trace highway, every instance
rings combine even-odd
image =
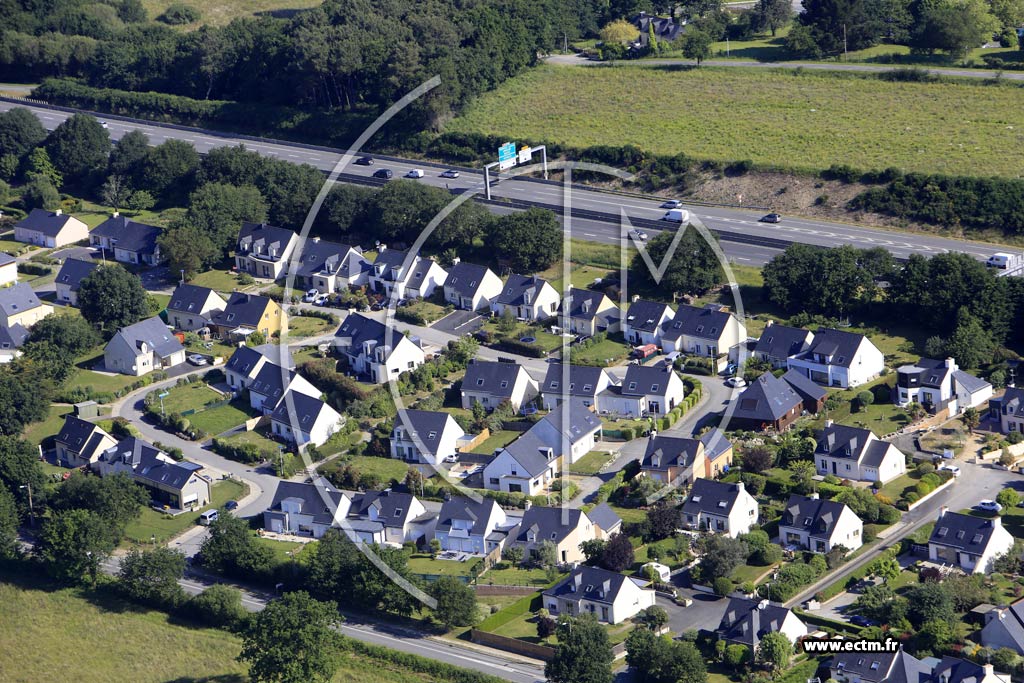
[[[723,250],[732,260],[753,265],[762,264],[788,244],[795,242],[831,247],[848,244],[863,248],[882,246],[899,259],[914,253],[929,255],[950,251],[962,251],[982,260],[999,249],[994,245],[909,232],[905,233],[806,218],[786,217],[777,225],[757,221],[766,211],[760,208],[689,206],[690,211],[721,236]],[[158,144],[169,139],[179,139],[191,143],[201,153],[226,145],[242,145],[265,156],[296,163],[307,163],[326,173],[333,169],[341,157],[341,151],[304,145],[130,119],[98,115],[107,125],[112,138],[116,140],[128,131],[140,130],[149,136],[151,143]],[[624,212],[634,225],[649,232],[673,225],[659,221],[666,211],[660,207],[661,198],[607,192],[574,187],[571,194],[573,236],[606,244],[618,241],[620,211]],[[384,167],[392,170],[396,178],[415,168],[422,169],[426,174],[419,182],[446,188],[455,193],[473,190],[482,192],[482,172],[460,168],[460,178],[443,180],[438,174],[447,167],[429,162],[376,157],[374,166],[348,165],[341,180],[378,186],[382,181],[371,178],[373,172]],[[533,178],[515,178],[492,184],[495,211],[519,209],[532,205],[546,206],[561,211],[564,188],[562,184]],[[0,112],[16,106],[25,106],[38,115],[46,129],[52,129],[71,114],[63,110],[3,97],[0,101]]]

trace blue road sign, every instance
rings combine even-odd
[[[499,162],[514,159],[516,156],[516,148],[514,143],[509,142],[500,146],[498,150],[498,158]]]

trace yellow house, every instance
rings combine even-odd
[[[52,306],[42,303],[28,284],[24,283],[17,283],[5,289],[0,289],[0,326],[8,328],[19,323],[27,329],[53,312]]]
[[[234,341],[246,338],[250,334],[256,331],[260,332],[269,340],[272,335],[283,332],[287,329],[286,317],[280,305],[269,297],[239,292],[234,292],[230,297],[223,311],[216,312],[211,318],[210,327],[213,335],[221,339]]]

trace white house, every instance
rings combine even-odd
[[[388,344],[385,324],[357,313],[347,316],[336,333],[334,342],[337,351],[347,359],[350,369],[359,376],[377,384],[381,384],[398,378],[400,374],[412,370],[423,364],[425,358],[423,350],[417,342],[412,340],[396,330],[392,330],[390,342]]]
[[[805,329],[776,324],[770,319],[766,325],[752,352],[752,356],[759,361],[770,363],[773,369],[787,368],[789,359],[807,351],[814,337],[813,333]]]
[[[30,333],[23,325],[17,323],[10,327],[4,326],[0,326],[0,364],[8,363],[22,355],[20,349],[28,339]]]
[[[905,652],[901,643],[895,652],[874,652],[869,654],[861,652],[841,652],[834,655],[830,666],[830,678],[840,683],[873,683],[922,682],[931,680],[929,667],[922,661]]]
[[[752,653],[757,651],[761,638],[768,632],[780,632],[793,644],[809,633],[806,626],[792,610],[766,600],[753,600],[745,598],[735,597],[730,599],[720,624],[716,631],[720,639],[730,644],[738,644],[746,646]]]
[[[641,611],[655,604],[655,591],[644,587],[647,582],[595,567],[579,566],[565,579],[542,593],[542,603],[552,616],[557,618],[562,615],[577,616],[586,613],[592,614],[602,623],[617,624],[633,617]]]
[[[256,377],[268,359],[261,353],[255,349],[242,345],[237,348],[223,368],[228,385],[233,389],[240,391],[247,388]]]
[[[372,265],[369,278],[370,285],[373,290],[395,299],[429,298],[437,287],[442,287],[447,277],[447,272],[433,260],[416,255],[411,258],[410,266],[406,267],[405,262],[409,252],[385,249],[378,256]]]
[[[53,307],[48,304],[43,303],[33,289],[27,283],[21,282],[8,287],[0,289],[0,326],[11,327],[19,324],[26,328],[30,328],[36,323],[53,313]]]
[[[808,496],[795,494],[791,495],[783,512],[779,527],[780,542],[783,546],[796,545],[816,553],[827,553],[837,546],[842,546],[848,553],[857,550],[863,543],[863,522],[847,505],[834,501],[820,499],[816,492]]]
[[[498,449],[493,459],[484,465],[483,478],[485,488],[492,490],[523,493],[530,496],[542,493],[561,470],[561,460],[554,448],[529,430],[506,447]]]
[[[584,542],[606,537],[603,529],[591,519],[589,514],[577,509],[529,505],[526,510],[521,521],[509,534],[506,545],[523,548],[524,557],[532,557],[543,543],[548,542],[554,545],[558,562],[563,564],[584,562],[585,556],[580,546]]]
[[[285,394],[289,392],[299,393],[312,398],[319,399],[322,394],[321,390],[316,387],[295,371],[266,360],[248,385],[250,407],[255,410],[260,411],[265,415],[271,415],[277,408]],[[312,410],[314,406],[307,404],[308,409]]]
[[[685,384],[670,363],[661,363],[654,366],[628,365],[625,377],[620,385],[609,385],[598,397],[598,404],[601,412],[636,417],[650,416],[658,417],[670,412],[685,398]]]
[[[424,537],[428,529],[434,522],[436,515],[427,511],[424,506],[415,496],[408,493],[399,493],[387,489],[383,491],[368,491],[353,496],[346,523],[365,542],[389,545],[395,547],[408,542],[415,542]]]
[[[994,559],[1013,548],[1014,538],[1003,526],[999,515],[989,518],[977,517],[970,515],[950,512],[944,505],[941,509],[929,540],[929,559],[934,562],[958,567],[968,574],[975,573],[987,574],[991,572]]]
[[[531,427],[530,431],[551,447],[565,458],[565,464],[573,464],[594,449],[600,437],[602,426],[601,419],[579,400],[572,400],[558,406]]]
[[[631,304],[626,312],[622,325],[623,333],[627,343],[635,345],[655,344],[660,346],[661,342],[662,326],[674,316],[675,311],[667,304],[640,299],[635,299]]]
[[[116,333],[106,345],[104,353],[105,370],[138,377],[147,374],[153,370],[170,368],[185,362],[186,350],[159,317],[153,317],[125,327]]]
[[[759,508],[756,500],[745,488],[743,482],[727,483],[701,478],[694,482],[689,495],[682,508],[682,521],[686,528],[705,530],[726,535],[733,538],[748,532],[758,522]]]
[[[619,383],[604,367],[569,365],[558,363],[549,363],[547,369],[546,376],[540,387],[543,409],[550,410],[558,406],[567,398],[580,401],[587,406],[600,411],[599,395],[611,385]]]
[[[301,449],[312,443],[315,448],[323,445],[345,423],[345,418],[329,405],[320,399],[297,390],[291,390],[284,395],[271,415],[272,433],[284,440],[293,443]]]
[[[466,497],[457,496],[445,501],[442,505],[434,532],[434,537],[440,542],[442,550],[462,552],[483,555],[497,547],[506,536],[497,531],[506,525],[506,514],[492,498],[481,498],[478,502]]]
[[[17,262],[16,258],[5,252],[0,252],[0,287],[6,286],[13,283],[17,282],[18,278]]]
[[[158,265],[162,260],[158,239],[162,232],[161,228],[134,221],[115,212],[111,217],[93,229],[89,236],[91,245],[111,252],[115,261],[140,265]]]
[[[461,404],[463,409],[472,410],[474,403],[479,403],[487,410],[493,410],[506,401],[517,411],[538,395],[538,384],[523,367],[515,363],[488,361],[473,359],[468,365],[461,386]]]
[[[745,329],[736,316],[725,307],[717,304],[708,304],[703,307],[698,307],[686,305],[680,306],[672,320],[665,322],[662,327],[661,344],[665,353],[678,351],[684,354],[714,358],[724,355],[746,337]]]
[[[915,363],[903,365],[897,369],[897,383],[894,397],[896,405],[903,406],[916,402],[932,412],[948,407],[949,415],[954,415],[969,407],[976,407],[991,398],[993,391],[992,385],[959,369],[953,357],[940,360],[922,358]]]
[[[984,615],[984,625],[981,630],[981,645],[994,651],[1001,648],[1008,648],[1020,654],[1024,654],[1024,599],[1020,599],[1006,607],[995,607]]]
[[[906,457],[894,445],[880,440],[870,430],[836,424],[828,419],[813,456],[819,475],[833,475],[843,479],[873,482],[883,484],[906,473]]]
[[[154,445],[135,437],[129,437],[106,450],[91,466],[102,476],[123,472],[147,489],[154,504],[180,511],[200,509],[212,501],[212,484],[209,478],[201,473],[202,465],[189,461],[176,461]]]
[[[466,434],[450,414],[442,412],[407,409],[398,411],[390,440],[390,457],[412,463],[438,465],[458,452],[458,442]]]
[[[89,232],[87,225],[81,221],[69,215],[64,214],[62,210],[48,211],[36,208],[31,210],[27,217],[15,223],[14,239],[20,242],[48,248],[56,248],[83,241],[88,240]]]
[[[562,303],[560,314],[561,327],[574,334],[592,336],[599,333],[618,332],[621,324],[621,310],[603,292],[573,287]]]
[[[266,280],[276,280],[286,274],[287,265],[298,243],[298,238],[294,231],[262,223],[243,222],[239,235],[235,252],[235,260],[238,271],[250,274],[253,277]]]
[[[536,276],[512,274],[508,278],[502,290],[491,302],[491,312],[501,317],[507,309],[515,318],[532,321],[540,321],[555,316],[558,310],[560,295],[548,282]]]
[[[305,289],[314,289],[323,294],[336,292],[350,286],[364,285],[368,283],[371,266],[364,258],[360,249],[349,245],[322,240],[318,237],[313,237],[304,242],[298,266],[295,271],[296,286]]]
[[[62,266],[55,280],[56,300],[71,306],[77,306],[77,295],[81,282],[99,266],[98,262],[67,258]]]
[[[103,452],[112,447],[117,443],[115,439],[99,426],[70,414],[65,417],[64,425],[54,439],[57,460],[62,466],[73,468],[88,466],[95,462]]]
[[[1008,433],[1012,431],[1024,432],[1024,388],[1016,387],[1007,387],[1003,396],[990,401],[990,409],[997,415],[1000,422],[1000,428],[1003,433]]]
[[[319,539],[331,526],[342,527],[341,520],[345,520],[351,507],[351,498],[321,479],[318,484],[302,483],[283,480],[278,482],[272,503],[263,514],[263,524],[265,529],[272,532],[296,535],[306,535]]]
[[[457,261],[448,270],[443,286],[444,300],[462,310],[476,311],[489,307],[492,301],[501,293],[503,286],[501,279],[488,267]]]
[[[209,288],[188,284],[180,284],[174,291],[166,307],[168,321],[176,330],[195,331],[209,326],[214,314],[225,310],[227,303],[222,297],[213,290]]]
[[[818,384],[847,388],[859,386],[880,375],[884,368],[884,355],[863,335],[823,327],[817,331],[807,350],[789,358],[788,367],[802,373]]]

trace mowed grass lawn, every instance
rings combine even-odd
[[[23,435],[25,439],[34,445],[39,445],[42,441],[48,437],[55,436],[60,430],[64,423],[66,415],[73,412],[73,406],[67,405],[51,405],[49,411],[48,417],[44,420],[40,422],[34,423],[26,428]]]
[[[295,10],[311,8],[321,4],[321,0],[212,0],[192,5],[199,8],[202,15],[199,21],[183,28],[192,29],[202,25],[222,26],[239,17],[250,17],[263,13],[279,13],[286,15]],[[143,5],[150,19],[154,19],[165,11],[169,5],[174,4],[174,0],[143,0]]]
[[[473,448],[470,452],[480,454],[493,454],[496,449],[504,447],[513,441],[523,433],[509,430],[500,430],[494,432],[485,440]]]
[[[147,610],[106,595],[89,595],[76,589],[49,591],[15,585],[0,573],[0,680],[10,683],[74,680],[78,683],[162,683],[169,681],[244,683],[248,682],[247,666],[235,660],[241,649],[241,639],[225,631],[183,625],[160,612]],[[341,656],[332,683],[439,683],[448,678],[416,672],[393,663],[346,651]],[[91,647],[69,647],[68,633],[88,634],[98,645]]]
[[[219,401],[223,396],[202,382],[198,383],[172,387],[165,393],[169,394],[162,399],[164,410],[168,413],[180,413],[187,410],[199,410],[208,403]]]
[[[575,463],[571,464],[568,469],[571,473],[588,476],[597,474],[603,466],[613,458],[615,454],[604,451],[591,451]]]
[[[198,517],[203,510],[220,507],[229,500],[237,500],[246,494],[247,488],[244,484],[233,480],[224,480],[214,483],[212,489],[212,504],[203,508],[170,517],[149,507],[143,509],[140,517],[128,524],[125,534],[125,545],[140,544],[149,544],[154,535],[157,543],[165,542],[196,524]]]
[[[881,169],[894,166],[906,171],[943,172],[959,175],[1019,175],[1019,162],[1005,150],[1020,148],[1024,138],[1024,91],[1016,87],[994,87],[972,82],[939,83],[903,83],[849,75],[734,68],[675,70],[637,65],[608,67],[539,66],[515,78],[476,100],[463,115],[452,122],[448,130],[492,134],[523,142],[544,140],[578,146],[631,144],[659,154],[684,153],[695,158],[728,161],[748,159],[758,163],[818,171],[838,162],[860,169]]]
[[[212,436],[225,432],[241,424],[253,416],[248,405],[243,402],[237,401],[232,403],[201,411],[188,417],[194,426]]]

